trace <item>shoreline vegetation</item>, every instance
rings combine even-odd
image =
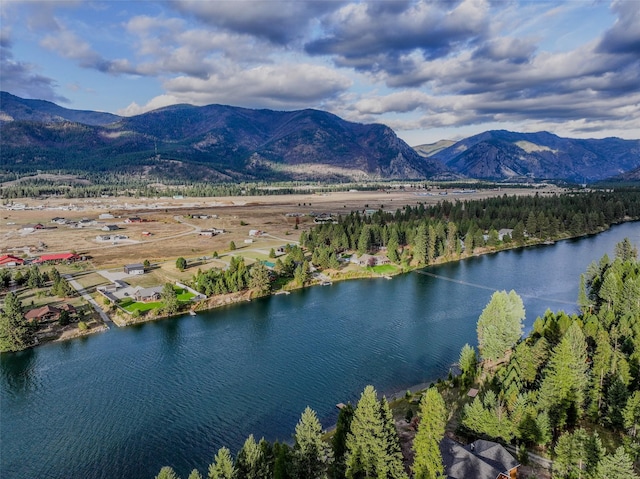
[[[195,303],[181,302],[174,297],[171,308],[166,306],[167,297],[163,296],[158,309],[125,313],[121,307],[105,301],[108,316],[117,326],[128,326],[249,301],[254,299],[315,285],[327,285],[333,282],[366,278],[387,278],[431,266],[510,249],[537,246],[599,233],[618,223],[637,221],[640,217],[640,190],[628,188],[617,191],[593,191],[547,196],[502,196],[453,202],[446,199],[434,204],[417,202],[417,206],[404,205],[393,212],[378,210],[353,211],[335,216],[301,231],[299,244],[288,244],[280,254],[269,254],[272,267],[268,269],[262,259],[248,265],[232,240],[228,251],[211,256],[218,263],[229,260],[226,269],[198,270],[185,284],[208,298]],[[5,314],[0,319],[0,351],[14,351],[34,346],[27,327],[17,314],[12,326],[7,323]],[[44,281],[36,265],[25,269],[17,269],[14,283],[44,287]],[[13,278],[6,268],[1,270],[4,288],[8,288]],[[77,331],[76,337],[104,330],[92,327]],[[12,337],[12,330],[19,329],[23,338]],[[184,265],[177,262],[185,258],[178,258],[175,266],[184,272]]]
[[[551,245],[561,241],[577,239],[602,233],[619,224],[640,221],[640,218],[627,218],[618,223],[612,224],[595,232],[573,236],[556,237],[552,240],[529,240],[525,244],[517,245],[512,243],[491,247],[483,247],[472,254],[451,258],[440,257],[433,260],[429,265],[397,266],[393,271],[377,272],[370,265],[360,270],[354,270],[344,273],[337,271],[324,272],[331,283],[362,279],[390,279],[395,276],[410,273],[431,266],[435,266],[469,259],[475,257],[517,249],[524,249],[532,247]],[[308,287],[325,286],[327,281],[320,279],[314,279],[302,285],[288,285],[281,289],[273,290],[266,294],[255,294],[256,290],[246,290],[241,292],[218,295],[194,303],[192,307],[170,315],[147,315],[136,318],[124,317],[120,314],[110,316],[114,323],[121,327],[129,326],[166,319],[181,317],[187,315],[190,311],[199,312],[212,311],[222,307],[240,304],[262,298],[291,292]]]
[[[614,254],[592,262],[581,276],[576,315],[549,311],[536,320],[529,335],[522,335],[525,312],[522,300],[514,291],[496,291],[477,320],[478,350],[466,344],[460,352],[459,369],[447,379],[412,388],[401,397],[381,398],[372,385],[366,386],[357,404],[339,404],[340,412],[335,427],[323,431],[315,412],[307,407],[296,426],[292,442],[274,443],[250,435],[235,457],[227,447],[220,448],[208,470],[208,478],[242,479],[256,476],[275,479],[383,477],[401,479],[445,476],[452,464],[443,452],[443,440],[467,446],[480,439],[503,445],[515,459],[518,477],[545,479],[639,479],[640,442],[637,433],[640,426],[640,267],[637,247],[627,237],[615,246]],[[162,468],[155,479],[179,479],[177,474],[169,465]],[[187,478],[196,479],[204,477],[194,468]]]

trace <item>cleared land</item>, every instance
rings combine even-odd
[[[230,258],[211,259],[213,252],[224,253],[229,251],[230,241],[234,242],[237,248],[232,254],[244,256],[249,263],[252,259],[267,260],[270,249],[298,241],[301,231],[310,229],[314,223],[313,213],[343,214],[356,210],[381,209],[393,211],[405,205],[433,204],[443,200],[449,201],[488,198],[503,195],[553,194],[561,192],[559,188],[548,186],[535,190],[530,188],[493,190],[481,190],[471,193],[462,193],[451,190],[408,190],[362,191],[317,194],[173,199],[169,198],[107,198],[82,200],[58,198],[17,200],[13,205],[2,205],[0,226],[0,253],[31,257],[47,253],[74,251],[90,258],[89,264],[75,266],[76,270],[121,269],[124,264],[141,262],[146,259],[159,266],[158,275],[169,276],[172,280],[189,279],[198,266],[204,269],[224,266]],[[96,224],[80,228],[72,228],[63,224],[52,223],[52,219],[61,217],[69,221],[96,220]],[[176,272],[174,260],[180,256],[188,258],[190,267],[183,273]],[[127,236],[127,240],[97,241],[96,236],[115,234]],[[200,235],[200,230],[213,228],[224,229],[225,233],[209,237]],[[41,223],[45,228],[28,232],[23,229],[24,225]],[[116,231],[102,231],[103,226],[116,224],[120,229]],[[144,222],[127,224],[126,219],[139,216]],[[250,230],[260,230],[266,234],[258,237],[249,236]],[[109,213],[113,218],[99,219],[99,215]]]

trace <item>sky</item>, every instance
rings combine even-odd
[[[458,139],[492,129],[532,132],[546,130],[561,136],[580,138],[640,138],[640,0],[613,1],[471,0],[428,1],[410,0],[324,0],[320,1],[282,0],[50,1],[0,0],[0,89],[21,97],[49,100],[67,108],[103,111],[129,116],[180,102],[196,105],[218,104],[279,110],[314,108],[328,111],[350,121],[386,124],[411,145]]]

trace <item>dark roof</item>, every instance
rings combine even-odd
[[[144,265],[141,263],[136,263],[132,264],[129,264],[125,265],[125,268],[128,269],[144,269]]]
[[[447,479],[465,479],[469,478],[480,479],[496,479],[501,473],[508,476],[510,470],[520,465],[501,445],[490,441],[478,440],[466,447],[446,437],[439,443]]]

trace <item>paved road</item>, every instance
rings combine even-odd
[[[115,324],[109,317],[101,308],[98,304],[86,291],[70,274],[66,274],[62,276],[64,276],[69,282],[74,289],[87,301],[92,305],[94,309],[100,316],[102,320],[107,328],[112,328]]]

